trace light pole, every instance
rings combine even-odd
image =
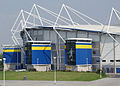
[[[102,58],[100,56],[100,78],[102,78]]]
[[[56,57],[54,57],[54,82],[56,85]]]
[[[4,69],[3,70],[3,86],[5,86],[5,64],[6,58],[3,58]]]

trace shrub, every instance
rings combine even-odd
[[[100,74],[100,71],[102,71],[102,76],[106,76],[105,70],[103,70],[97,69],[96,73],[99,74]]]
[[[34,71],[36,71],[36,69],[34,68],[29,68],[28,70],[29,72]]]
[[[4,70],[3,69],[3,61],[0,61],[0,71]],[[0,57],[0,59],[3,59],[3,54],[1,52]]]

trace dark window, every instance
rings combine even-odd
[[[106,62],[106,60],[102,60],[102,62]]]
[[[26,57],[27,61],[27,64],[32,64],[32,52],[31,47],[31,43],[27,43],[26,45],[27,49],[27,59]]]
[[[100,62],[100,60],[96,60],[96,62]]]
[[[116,62],[120,62],[120,60],[116,60]]]
[[[93,54],[96,54],[96,51],[93,51]]]
[[[110,62],[114,62],[114,60],[110,60]]]
[[[91,42],[91,40],[77,40],[80,42]]]
[[[67,59],[67,64],[70,65],[76,65],[76,55],[75,42],[77,41],[68,41],[67,40],[66,45]]]

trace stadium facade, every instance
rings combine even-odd
[[[13,39],[14,39],[15,44],[19,45],[18,48],[21,48],[21,57],[16,57],[20,59],[21,63],[20,64],[24,69],[24,67],[27,69],[32,68],[36,68],[38,72],[39,71],[46,71],[53,70],[56,64],[57,70],[61,70],[82,71],[94,71],[100,68],[104,69],[107,73],[112,73],[117,72],[115,73],[120,73],[120,53],[119,55],[120,50],[119,46],[120,40],[120,33],[119,26],[111,26],[103,25],[97,21],[73,9],[67,6],[63,5],[62,9],[63,8],[68,12],[66,9],[70,9],[74,13],[82,20],[88,24],[89,25],[83,24],[79,24],[73,21],[69,14],[69,19],[66,18],[62,16],[60,16],[60,13],[56,14],[37,5],[33,5],[33,8],[38,6],[40,8],[46,11],[53,16],[55,16],[56,20],[56,21],[53,22],[44,18],[40,17],[40,15],[38,15],[38,11],[37,10],[37,15],[33,15],[31,10],[30,13],[23,11],[28,14],[28,16],[25,21],[25,19],[22,14],[23,10],[19,13],[22,15],[23,19],[24,22],[20,21],[20,23],[16,29],[12,28]],[[13,51],[15,55],[15,53],[18,52],[14,46],[14,50],[9,50],[12,49],[10,46],[4,46],[3,51],[3,57],[6,58],[6,54],[9,58],[11,58],[13,54],[8,55]],[[79,16],[81,15],[98,24],[91,24],[81,17]],[[15,35],[18,35],[22,38],[22,42],[20,45],[15,36]],[[18,59],[15,60],[13,69],[17,69],[15,67],[16,65],[18,69]],[[28,21],[30,16],[34,17],[34,19],[32,19],[33,23],[30,23],[30,21]],[[37,25],[35,22],[37,17],[40,21]],[[63,24],[57,24],[58,19],[60,19]],[[70,23],[70,20],[71,21],[73,25],[70,25],[64,24],[68,22]],[[22,23],[22,29],[18,30],[18,28]],[[46,23],[46,22],[51,25],[44,25],[43,22]],[[21,15],[19,15],[16,21],[17,21],[20,16]],[[31,26],[27,26],[27,24],[31,24]],[[58,57],[55,60],[54,57]],[[16,23],[17,22],[12,26],[14,27]],[[55,24],[50,24],[50,23],[54,23]],[[10,62],[13,60],[9,60]],[[17,31],[20,33],[16,34],[18,32]],[[8,68],[5,69],[9,69],[9,66]]]
[[[109,36],[105,31],[99,31],[97,30],[101,27],[98,25],[81,25],[73,28],[74,27],[69,26],[65,26],[57,27],[57,30],[60,34],[66,41],[71,38],[72,39],[82,38],[80,39],[82,40],[88,38],[88,39],[92,39],[92,52],[86,53],[87,54],[92,54],[92,69],[95,69],[99,67],[100,61],[100,55],[103,55],[101,56],[105,59],[102,60],[103,68],[107,70],[107,71],[112,70],[113,72],[114,64],[114,52],[115,50],[116,65],[118,69],[120,65],[119,52],[119,46],[116,47],[114,51],[115,44],[116,45],[117,45]],[[30,28],[26,28],[26,29],[30,35],[30,36],[33,40],[34,38],[33,44],[35,43],[34,41],[43,41],[43,43],[44,45],[44,41],[50,41],[51,43],[51,64],[55,64],[54,63],[53,57],[58,57],[57,60],[57,69],[60,70],[65,70],[66,66],[65,68],[65,44],[58,35],[57,35],[52,27],[43,27],[39,26],[41,27]],[[120,28],[116,26],[111,26],[111,31],[114,31],[109,33],[115,38],[115,39],[119,41],[119,39],[120,41],[119,34],[114,34],[119,31],[116,30]],[[21,37],[23,38],[24,46],[26,46],[26,42],[28,38],[29,39],[31,39],[27,37],[29,36],[25,36],[24,31],[21,31]],[[80,65],[87,65],[87,61],[85,60],[80,60],[86,62],[83,64]],[[101,54],[100,54],[102,49],[103,49],[102,54]],[[71,51],[67,52],[69,53]],[[75,51],[71,52],[73,53]],[[90,56],[86,57],[89,58],[89,57]],[[119,69],[116,70],[119,71]],[[96,29],[91,29],[94,28]],[[74,44],[73,47],[75,46]],[[81,55],[83,54],[78,54]],[[76,65],[78,64],[73,64]],[[28,40],[30,41],[32,40]],[[57,46],[57,50],[56,48]],[[66,54],[68,55],[70,54]],[[89,63],[88,64],[89,66]]]

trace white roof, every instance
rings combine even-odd
[[[4,48],[17,48],[21,46],[19,45],[18,45],[6,44],[5,46],[5,44],[1,46]]]
[[[66,40],[90,40],[91,41],[93,39],[87,38],[69,38]]]
[[[62,26],[57,26],[55,27],[66,29],[64,28],[69,29],[67,28],[71,29],[75,29],[78,30],[76,29],[81,30],[94,31],[101,32],[105,32],[106,34],[108,27],[107,25],[102,26],[100,25],[74,25],[76,26],[70,25],[60,25]],[[108,33],[116,34],[120,34],[120,26],[110,26],[109,31],[108,29]]]
[[[51,41],[27,41],[25,42],[29,42],[32,43],[30,42],[35,43],[33,42],[38,43],[51,43]]]
[[[119,34],[120,36],[120,26],[110,26],[109,31],[108,28],[108,26],[107,25],[101,26],[103,25],[73,25],[75,26],[71,25],[60,25],[55,27],[57,28],[55,29],[68,30],[74,30],[72,29],[78,30],[89,31],[98,32],[102,32],[107,33],[107,32],[108,29],[108,34],[109,33],[114,34]],[[38,28],[38,29],[41,27],[26,27],[30,29],[31,28]],[[52,27],[54,26],[52,26],[40,26],[43,27],[49,27],[47,28]]]

